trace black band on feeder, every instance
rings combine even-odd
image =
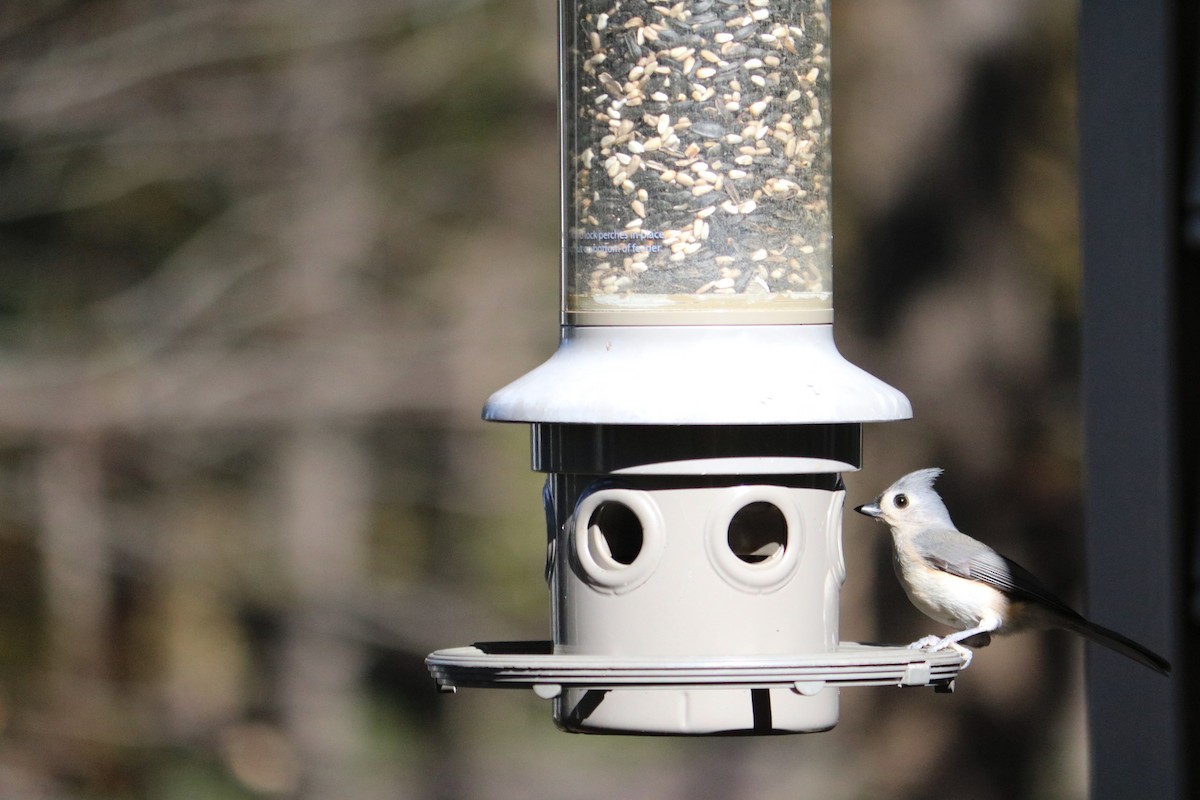
[[[552,473],[607,474],[649,465],[702,460],[747,458],[814,459],[841,465],[837,472],[855,470],[861,467],[861,425],[852,423],[800,425],[609,425],[537,423],[531,426],[532,464],[535,471]]]

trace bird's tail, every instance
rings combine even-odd
[[[1086,638],[1136,661],[1164,675],[1170,675],[1171,665],[1167,660],[1153,651],[1121,634],[1080,617],[1066,617],[1058,620],[1063,627],[1081,634]]]

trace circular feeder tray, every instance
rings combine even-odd
[[[487,642],[435,651],[426,658],[426,665],[442,691],[453,691],[459,687],[498,688],[532,688],[540,697],[555,697],[565,688],[607,689],[654,688],[756,688],[789,687],[805,695],[816,694],[826,687],[885,686],[931,686],[940,691],[950,691],[964,660],[952,649],[930,652],[902,647],[842,642],[834,652],[811,655],[744,657],[637,657],[554,653],[551,641],[521,642]]]

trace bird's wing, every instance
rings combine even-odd
[[[924,560],[932,567],[957,576],[986,583],[1017,599],[1031,600],[1071,618],[1079,617],[1077,613],[1066,604],[1025,568],[982,543],[956,530],[934,529],[920,532],[912,538],[913,546]]]
[[[1165,658],[1121,634],[1088,621],[1058,598],[1027,570],[981,543],[958,531],[950,529],[929,529],[912,536],[911,543],[925,563],[934,568],[967,579],[979,581],[997,588],[1011,597],[1036,605],[1042,613],[1049,612],[1055,623],[1080,633],[1090,639],[1125,655],[1165,675],[1170,674],[1171,665]]]

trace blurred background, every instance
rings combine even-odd
[[[911,689],[844,690],[839,727],[813,736],[695,740],[568,736],[553,729],[549,706],[528,692],[437,693],[421,661],[430,650],[482,640],[547,638],[541,475],[530,472],[526,426],[481,423],[486,396],[550,356],[558,339],[558,218],[555,0],[15,0],[0,5],[0,796],[7,798],[691,798],[1083,798],[1087,780],[1080,642],[1066,634],[1028,634],[982,650],[952,696]],[[847,476],[850,505],[868,501],[902,472],[935,464],[948,470],[939,485],[960,526],[1009,554],[1077,604],[1082,596],[1075,95],[1075,2],[1055,0],[833,0],[836,340],[846,356],[910,396],[915,419],[865,429],[865,471]],[[849,574],[842,596],[842,639],[902,643],[939,629],[907,604],[892,575],[883,528],[850,514],[844,535]]]

